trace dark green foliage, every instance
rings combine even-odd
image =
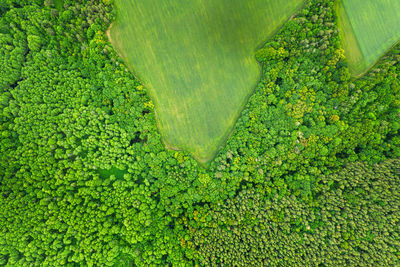
[[[398,212],[400,208],[400,160],[388,160],[383,163],[375,165],[371,168],[362,163],[352,163],[340,172],[327,176],[323,176],[321,185],[313,202],[305,203],[292,195],[280,198],[269,193],[263,188],[252,188],[241,191],[237,196],[222,203],[213,204],[210,208],[199,207],[195,210],[193,222],[189,222],[191,237],[185,241],[186,246],[196,248],[194,254],[201,264],[207,265],[246,266],[354,266],[395,266],[400,264],[399,254],[400,250],[400,216]]]
[[[56,9],[50,1],[0,1],[0,265],[17,266],[46,265],[52,266],[75,265],[101,266],[124,265],[188,265],[210,262],[217,266],[219,260],[251,264],[261,260],[284,265],[313,265],[317,262],[327,265],[378,265],[399,265],[399,185],[398,160],[387,160],[400,157],[400,116],[399,47],[395,49],[361,80],[352,81],[338,39],[336,24],[331,1],[312,1],[269,42],[256,54],[264,69],[263,78],[249,102],[227,144],[207,170],[201,167],[185,153],[165,150],[157,131],[152,104],[143,87],[127,69],[106,39],[105,31],[113,19],[112,6],[106,1],[65,1],[62,10]],[[340,173],[334,174],[349,163],[358,161],[370,163],[385,161],[370,171],[364,163],[353,163]],[[222,247],[211,240],[227,245]]]

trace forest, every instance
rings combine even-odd
[[[152,90],[139,77],[107,36],[110,25],[118,19],[117,0],[0,0],[0,266],[396,266],[400,265],[400,96],[400,45],[392,44],[387,40],[400,40],[395,28],[386,34],[378,33],[385,42],[368,42],[368,27],[351,29],[340,20],[340,12],[350,1],[312,0],[307,0],[253,56],[260,66],[261,77],[232,127],[231,133],[205,166],[189,150],[174,150],[165,146]],[[361,57],[371,49],[367,45],[382,45],[372,58],[352,61],[346,49],[354,39],[346,40],[340,29],[345,26],[358,38]],[[346,24],[360,14],[347,12]],[[390,25],[391,20],[380,25]]]

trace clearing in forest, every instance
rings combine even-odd
[[[255,51],[287,21],[303,4],[304,0],[254,0],[250,1],[236,0],[193,0],[187,1],[165,0],[116,0],[117,18],[110,29],[109,36],[113,45],[130,68],[147,88],[154,103],[159,131],[167,147],[186,151],[203,164],[212,159],[228,137],[244,106],[260,79],[261,68],[255,58]]]
[[[400,0],[341,0],[337,2],[337,9],[339,20],[339,26],[342,43],[347,59],[348,59],[351,72],[354,77],[359,77],[367,71],[392,47],[400,40]]]

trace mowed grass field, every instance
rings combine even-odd
[[[164,142],[169,148],[186,150],[200,162],[205,163],[211,160],[228,137],[243,108],[260,79],[261,69],[255,58],[255,51],[285,23],[303,4],[304,0],[254,0],[250,1],[236,0],[193,0],[187,1],[165,0],[116,0],[117,10],[117,19],[111,27],[109,34],[111,41],[124,60],[149,91],[154,103],[159,130]]]
[[[367,71],[392,47],[400,40],[400,0],[339,0],[337,3],[337,9],[339,20],[339,26],[343,47],[349,62],[351,72],[353,76],[358,77],[362,75]]]

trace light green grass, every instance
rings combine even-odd
[[[185,1],[169,0],[116,0],[117,10],[117,19],[110,30],[111,41],[124,60],[149,91],[155,106],[158,127],[164,142],[169,148],[182,149],[190,153],[200,162],[205,163],[212,159],[228,137],[250,95],[259,81],[261,69],[254,56],[256,50],[288,20],[290,16],[302,6],[304,0],[254,0],[250,1],[236,0],[190,0]]]
[[[348,59],[351,71],[353,76],[358,77],[362,75],[367,71],[392,47],[400,40],[400,0],[340,0],[337,6],[337,10],[339,18],[339,27],[346,56]]]

